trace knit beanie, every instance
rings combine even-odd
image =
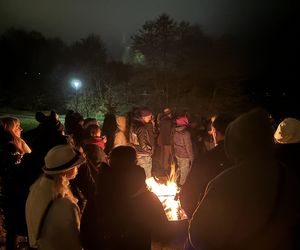
[[[185,126],[189,124],[188,118],[185,116],[181,116],[183,117],[178,117],[176,120],[176,125],[179,126]]]
[[[300,143],[300,121],[294,118],[286,118],[279,124],[276,131],[274,135],[274,138],[277,143],[283,144]]]

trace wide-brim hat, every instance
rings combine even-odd
[[[78,152],[75,152],[75,151],[70,145],[66,144],[62,145],[58,145],[49,150],[47,154],[44,159],[45,161],[45,165],[43,168],[44,173],[49,175],[60,174],[58,173],[63,173],[85,162],[85,158]]]

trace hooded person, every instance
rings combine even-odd
[[[225,150],[230,159],[234,162],[234,166],[226,170],[212,180],[208,185],[203,198],[194,213],[189,226],[189,241],[194,249],[233,249],[246,250],[292,249],[292,229],[298,217],[299,209],[297,187],[287,169],[277,163],[274,153],[273,131],[266,112],[256,109],[242,115],[228,125],[225,137]]]
[[[69,187],[69,180],[73,179],[77,174],[77,167],[86,161],[82,155],[74,151],[70,145],[66,144],[64,145],[58,145],[49,150],[45,158],[45,165],[43,169],[44,174],[32,185],[26,203],[26,207],[25,211],[30,247],[34,249],[72,250],[81,249],[79,237],[80,213],[77,204],[77,199],[74,198]]]
[[[284,164],[297,176],[298,180],[300,180],[300,156],[299,158],[300,150],[300,121],[294,118],[285,118],[278,126],[274,135],[274,139],[276,143],[276,153],[279,160]]]
[[[274,138],[277,143],[284,144],[289,144],[300,143],[300,121],[294,118],[285,118],[278,126],[274,135]]]
[[[97,177],[97,192],[92,200],[88,201],[87,205],[83,213],[81,223],[81,239],[85,250],[110,249],[128,249],[151,250],[151,236],[168,237],[170,233],[170,226],[161,203],[155,194],[147,190],[145,182],[145,171],[137,165],[137,157],[135,149],[129,146],[120,146],[113,149],[110,155],[109,166],[103,166],[100,171]]]

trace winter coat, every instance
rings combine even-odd
[[[170,145],[171,143],[171,135],[173,124],[173,123],[172,119],[168,116],[163,116],[160,121],[159,125],[159,129],[158,144],[161,145]]]
[[[21,215],[25,212],[24,211],[20,197],[19,188],[19,180],[22,180],[23,177],[21,164],[22,160],[22,155],[19,151],[18,147],[15,144],[8,142],[4,143],[1,143],[0,150],[0,163],[1,189],[2,199],[1,206],[4,217],[4,226],[6,229],[7,238],[11,238],[15,236],[11,234],[26,235],[26,225],[23,220]]]
[[[232,164],[225,153],[224,146],[224,141],[220,141],[218,145],[212,149],[208,151],[200,158],[196,159],[193,165],[190,173],[185,183],[180,192],[180,197],[181,203],[185,211],[189,217],[192,215],[198,204],[201,200],[205,192],[207,184],[214,178],[219,174],[231,166]]]
[[[280,167],[274,157],[273,132],[266,114],[258,109],[241,116],[231,123],[226,131],[225,142],[225,150],[229,157],[234,161],[235,165],[221,173],[208,184],[204,197],[194,213],[189,225],[189,239],[195,249],[236,249],[259,250],[292,249],[292,228],[296,220],[299,209],[297,187],[286,168]]]
[[[30,246],[42,250],[78,250],[82,249],[80,243],[79,236],[80,214],[78,206],[73,201],[67,197],[61,198],[53,198],[53,194],[54,180],[43,176],[36,181],[32,186],[26,202],[26,219]],[[40,234],[39,232],[39,228],[41,225]]]
[[[78,205],[82,211],[84,205],[86,200],[87,200],[94,195],[96,187],[95,188],[95,183],[92,170],[90,165],[88,161],[87,163],[82,164],[78,169],[78,173],[75,178],[70,180],[70,187],[74,196],[78,199]]]
[[[129,136],[130,141],[131,145],[135,148],[138,155],[151,156],[153,153],[153,146],[151,143],[151,139],[145,123],[135,121],[132,125]]]
[[[101,137],[91,137],[89,138],[84,140],[83,143],[83,148],[84,146],[84,145],[89,144],[94,144],[96,145],[103,150],[104,150],[105,146],[105,143]]]
[[[115,170],[108,166],[103,166],[98,176],[97,185],[98,192],[92,200],[88,201],[87,205],[83,213],[81,223],[81,238],[85,250],[130,249],[151,250],[151,238],[152,234],[160,236],[169,233],[168,228],[169,224],[161,203],[155,195],[146,189],[145,184],[145,174],[143,169],[138,166],[133,166],[128,169],[124,166],[120,166],[127,170],[122,173],[120,169]]]
[[[172,150],[174,154],[178,157],[183,158],[189,158],[190,161],[193,162],[194,158],[193,150],[190,132],[188,131],[186,126],[180,126],[173,129],[172,134],[172,142],[171,140],[172,146]]]
[[[83,149],[86,155],[87,163],[87,164],[94,179],[97,175],[101,164],[102,162],[106,163],[108,162],[108,158],[105,152],[101,148],[94,144],[85,144],[83,147]]]
[[[290,171],[292,171],[298,179],[300,182],[300,143],[294,143],[290,144],[276,144],[276,154],[280,162],[290,169]]]

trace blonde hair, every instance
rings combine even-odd
[[[69,185],[69,180],[66,176],[66,173],[62,173],[54,175],[53,174],[54,186],[53,195],[53,199],[59,197],[66,197],[70,199],[73,203],[77,203],[79,201],[73,195]]]
[[[23,141],[20,137],[15,134],[13,130],[16,126],[20,125],[20,122],[18,118],[12,117],[3,117],[5,118],[1,118],[1,123],[5,131],[9,132],[12,136],[13,137],[12,141],[16,147],[17,147],[21,154],[24,154],[25,152],[25,150],[23,146]]]

